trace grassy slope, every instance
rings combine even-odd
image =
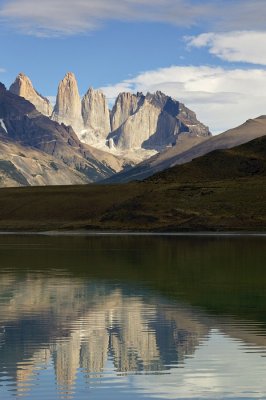
[[[93,229],[112,230],[146,230],[165,231],[202,230],[266,230],[266,136],[230,150],[213,152],[190,163],[172,168],[156,175],[144,182],[119,185],[100,185],[6,189],[0,190],[0,229],[5,230]]]

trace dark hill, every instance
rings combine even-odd
[[[111,177],[106,180],[107,183],[119,183],[145,179],[153,175],[158,172],[162,171],[174,166],[182,165],[216,150],[221,150],[230,149],[255,139],[266,135],[266,116],[261,116],[257,118],[248,120],[243,124],[238,127],[229,130],[225,132],[202,141],[200,138],[194,138],[194,143],[184,137],[180,137],[176,145],[168,149],[161,153],[156,155],[149,159],[144,161],[128,171],[121,172]]]
[[[266,175],[266,135],[244,144],[228,150],[216,150],[204,156],[197,158],[186,164],[176,166],[154,175],[146,181],[154,182],[158,181],[165,182],[175,181],[184,182],[192,182],[206,180],[230,179],[258,175]]]
[[[146,181],[115,185],[96,185],[5,189],[0,189],[0,230],[74,230],[83,229],[91,231],[97,230],[144,231],[266,231],[266,136],[229,150],[215,151],[184,165],[177,166],[154,176]]]

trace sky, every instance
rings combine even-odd
[[[266,0],[4,0],[0,0],[0,81],[9,87],[19,72],[23,72],[30,77],[36,89],[42,94],[52,98],[56,95],[58,83],[68,71],[74,72],[78,81],[81,95],[91,86],[102,89],[111,103],[120,91],[143,92],[160,90],[185,104],[197,113],[198,119],[208,125],[213,133],[218,133],[238,125],[249,119],[266,113]]]

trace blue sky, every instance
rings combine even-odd
[[[266,113],[266,13],[265,0],[75,0],[0,0],[0,43],[1,47],[0,68],[0,80],[9,86],[19,72],[24,72],[30,77],[37,90],[47,96],[55,96],[59,81],[67,71],[73,71],[77,77],[81,94],[85,93],[89,86],[102,89],[110,99],[116,96],[119,91],[150,91],[161,90],[183,102],[197,112],[199,119],[209,125],[212,131],[219,132],[239,124],[249,118]]]

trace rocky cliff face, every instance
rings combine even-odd
[[[121,149],[128,149],[141,148],[146,141],[156,132],[160,114],[160,110],[145,100],[143,105],[137,112],[132,115],[130,115],[120,127],[110,135],[113,139],[116,146]]]
[[[111,113],[111,128],[113,132],[120,127],[126,120],[136,112],[143,103],[145,98],[141,93],[137,93],[137,95],[130,93],[120,93],[117,98],[114,106]]]
[[[4,177],[3,186],[7,186],[6,175],[13,187],[16,182],[21,185],[34,184],[73,184],[93,182],[109,176],[122,168],[124,160],[119,160],[114,156],[81,143],[72,128],[61,125],[38,112],[30,102],[6,90],[4,86],[0,83],[0,187],[2,171]],[[15,160],[12,154],[18,155]]]
[[[120,95],[115,105],[112,113],[113,119],[117,124],[121,122],[123,123],[108,136],[113,139],[116,146],[122,149],[141,148],[161,150],[168,146],[175,145],[179,134],[186,132],[190,136],[201,136],[206,137],[211,136],[208,128],[197,120],[195,113],[186,108],[185,106],[160,92],[153,94],[148,93],[146,97],[142,95],[133,96],[135,95],[128,96]]]
[[[81,140],[85,142],[90,144],[97,143],[97,141],[105,141],[107,137],[111,130],[110,119],[110,114],[106,97],[101,91],[95,90],[92,88],[90,88],[85,95],[82,100],[82,117],[83,121],[84,129],[79,136]]]
[[[111,130],[110,119],[110,114],[106,98],[102,92],[90,88],[81,101],[76,79],[73,73],[68,72],[59,85],[56,104],[52,115],[52,119],[60,123],[71,126],[75,131],[82,142],[89,144],[96,145],[103,142],[105,144],[106,139]]]
[[[52,107],[48,99],[44,97],[35,90],[30,79],[24,74],[20,73],[17,77],[15,81],[10,87],[10,92],[19,96],[23,97],[34,105],[38,111],[47,116],[51,116],[52,112]]]
[[[72,127],[81,142],[125,158],[131,164],[135,164],[169,147],[180,144],[178,139],[181,134],[190,137],[207,139],[211,135],[208,128],[197,120],[195,113],[187,108],[181,103],[158,91],[154,94],[149,93],[145,96],[141,93],[134,94],[130,93],[120,93],[115,102],[113,109],[109,111],[106,97],[102,92],[90,88],[81,101],[76,79],[73,73],[69,72],[59,84],[57,98],[51,119],[64,125]],[[31,101],[43,114],[51,112],[42,108],[39,103],[43,98],[35,91],[27,77],[23,76],[19,81],[23,80],[23,85],[31,89],[20,91],[15,89],[20,85],[17,81],[12,85],[13,91],[20,95],[24,93],[24,97]],[[28,93],[35,93],[34,97]]]
[[[83,126],[81,114],[81,102],[77,82],[74,73],[67,73],[64,78],[60,83],[58,88],[58,92],[57,96],[56,103],[52,116],[53,120],[66,125],[70,125],[75,131],[79,132],[82,130]]]

